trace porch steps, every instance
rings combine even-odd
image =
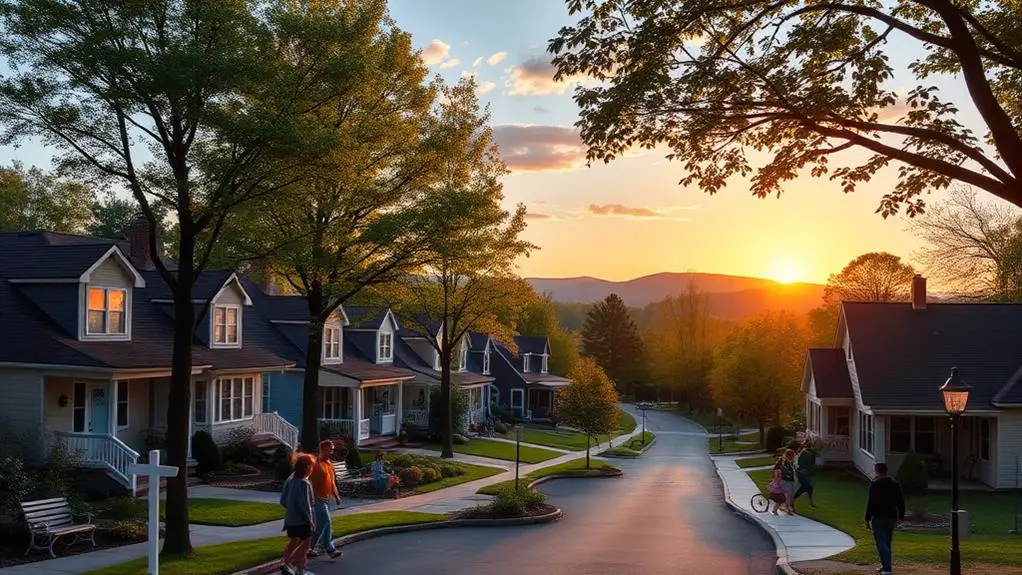
[[[281,443],[272,436],[267,434],[259,434],[254,437],[252,441],[263,455],[263,459],[265,463],[272,462],[273,455],[277,448]]]

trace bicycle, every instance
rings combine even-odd
[[[764,513],[769,510],[771,502],[782,504],[785,500],[783,494],[772,494],[768,496],[761,493],[756,493],[751,497],[750,505],[753,510],[758,513]]]

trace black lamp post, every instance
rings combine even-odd
[[[641,442],[644,447],[645,444],[645,427],[646,411],[650,406],[645,402],[639,403],[639,408],[642,414],[642,425]]]
[[[718,433],[718,451],[723,454],[723,446],[722,423],[722,408],[717,407],[716,413],[717,411]]]
[[[959,417],[965,412],[971,387],[959,376],[957,368],[952,368],[950,376],[940,388],[946,411],[950,417],[951,435],[951,465],[952,481],[951,504],[951,528],[950,575],[961,575],[961,560],[959,544],[958,507],[958,491],[957,426]]]
[[[522,427],[521,424],[516,424],[515,427],[516,446],[515,469],[515,491],[519,492],[519,475],[520,453],[520,445],[521,431]]]

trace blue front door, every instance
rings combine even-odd
[[[88,431],[92,433],[109,433],[109,400],[106,386],[102,387],[89,387],[89,402],[90,412],[89,427]]]

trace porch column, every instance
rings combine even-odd
[[[396,418],[395,429],[395,433],[399,435],[403,419],[403,394],[404,382],[400,382],[395,386],[397,387],[396,394],[396,403],[395,414]]]
[[[362,417],[362,407],[363,391],[360,387],[352,389],[353,399],[354,397],[353,414],[353,442],[355,446],[360,446],[360,424]]]
[[[108,428],[107,432],[113,437],[116,437],[117,425],[118,386],[116,380],[110,380],[108,383],[111,389],[109,396],[110,400],[107,407],[108,417]]]

